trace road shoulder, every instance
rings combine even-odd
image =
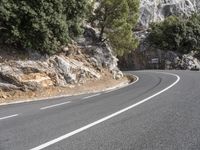
[[[31,91],[27,92],[17,91],[13,91],[13,93],[3,93],[8,95],[10,95],[3,99],[0,99],[0,106],[3,105],[20,103],[34,101],[45,100],[59,98],[65,97],[78,95],[85,94],[93,93],[104,92],[121,88],[130,84],[137,80],[137,77],[133,75],[126,75],[122,78],[117,80],[107,76],[104,76],[102,79],[98,80],[92,80],[87,82],[83,84],[79,84],[68,87],[62,88],[58,88],[54,87],[46,89],[39,91]]]

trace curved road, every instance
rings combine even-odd
[[[182,71],[152,71],[140,71],[136,72],[128,72],[138,76],[139,80],[135,83],[122,89],[94,94],[88,94],[77,96],[25,103],[0,106],[0,150],[38,150],[42,149],[49,150],[196,150],[200,149],[200,72]]]

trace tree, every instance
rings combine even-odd
[[[168,50],[177,51],[181,53],[189,53],[189,52],[194,50],[196,51],[200,51],[200,15],[195,14],[188,18],[185,18],[173,16],[172,16],[168,18],[162,22],[158,23],[155,23],[151,25],[151,32],[149,36],[149,39],[153,46],[160,49],[164,50]]]
[[[100,0],[99,2],[99,6],[95,9],[94,14],[92,17],[92,22],[97,22],[97,26],[100,30],[100,33],[99,40],[103,41],[108,40],[115,51],[117,55],[118,55],[122,56],[123,54],[128,52],[134,49],[137,45],[137,41],[135,37],[134,36],[132,31],[135,26],[137,22],[139,9],[139,0]]]
[[[50,53],[54,53],[60,49],[61,45],[67,44],[71,38],[79,33],[80,29],[80,25],[85,16],[87,8],[88,2],[87,0],[33,0],[35,1],[27,0],[0,0],[0,32],[1,36],[0,38],[0,42],[6,44],[13,44],[25,48],[29,48],[40,51]]]

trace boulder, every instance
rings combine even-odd
[[[190,69],[188,70],[195,69],[200,69],[200,61],[196,58],[195,58],[193,53],[191,53],[183,55],[181,60],[179,64],[183,69]]]

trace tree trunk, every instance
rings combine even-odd
[[[102,41],[103,39],[103,37],[105,26],[102,26],[99,37],[99,40]]]

